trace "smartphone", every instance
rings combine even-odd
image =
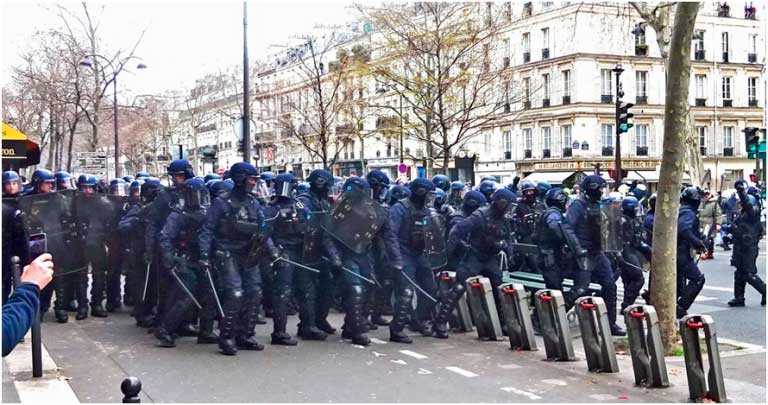
[[[42,254],[48,252],[47,245],[47,238],[45,233],[36,234],[30,235],[28,242],[29,251],[30,257],[30,261],[35,259]]]

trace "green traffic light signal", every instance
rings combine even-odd
[[[628,122],[630,118],[634,117],[633,113],[629,112],[629,109],[635,105],[632,103],[628,103],[618,102],[616,108],[616,113],[618,129],[618,133],[625,133],[635,125]]]
[[[623,132],[627,132],[630,128],[634,127],[634,124],[621,124],[619,127],[622,133]]]

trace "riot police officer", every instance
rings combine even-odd
[[[56,190],[58,191],[63,190],[70,189],[74,188],[72,178],[68,172],[64,171],[58,171],[53,175],[56,179]]]
[[[412,343],[412,339],[403,332],[403,328],[410,322],[414,290],[412,284],[417,277],[421,280],[432,279],[433,285],[422,283],[422,288],[426,287],[426,292],[431,294],[436,288],[430,264],[424,254],[427,241],[427,232],[440,232],[440,230],[426,228],[434,221],[436,214],[430,206],[429,195],[434,193],[435,187],[430,180],[422,178],[416,178],[409,184],[410,194],[407,198],[399,201],[390,208],[389,214],[391,227],[398,237],[398,245],[403,262],[402,266],[396,263],[392,265],[395,273],[394,297],[395,301],[393,307],[394,317],[390,325],[390,340],[394,342],[407,343]]]
[[[600,175],[589,175],[584,178],[581,184],[582,191],[577,199],[573,200],[567,210],[566,217],[573,228],[581,245],[588,253],[587,267],[591,274],[591,280],[601,285],[601,296],[605,301],[612,335],[622,336],[627,333],[616,324],[616,303],[617,297],[615,280],[611,264],[605,253],[602,241],[607,236],[602,234],[601,223],[603,219],[601,213],[601,201],[606,184],[605,180]]]
[[[514,193],[506,189],[498,189],[493,195],[490,204],[473,212],[470,216],[453,227],[449,235],[448,244],[448,252],[451,257],[465,257],[463,261],[457,270],[456,282],[441,298],[433,328],[434,335],[439,338],[448,338],[448,320],[458,300],[465,291],[464,284],[467,278],[477,275],[482,275],[489,278],[493,288],[494,296],[498,304],[497,289],[502,280],[502,255],[511,256],[512,230],[510,220],[510,211],[514,205]]]
[[[537,229],[543,208],[538,199],[538,192],[535,184],[530,181],[523,181],[520,185],[520,196],[518,199],[518,204],[515,210],[513,219],[515,234],[517,241],[528,244],[534,244],[537,237]],[[534,273],[538,273],[538,258],[530,255],[526,255],[517,259],[526,266],[526,271]]]
[[[464,191],[465,186],[463,182],[459,181],[455,181],[451,183],[450,190],[450,195],[449,193],[447,204],[454,208],[456,211],[460,208],[463,203],[463,199]]]
[[[759,241],[762,237],[762,227],[760,221],[760,207],[759,200],[745,189],[746,183],[740,179],[735,183],[736,193],[740,201],[741,209],[732,223],[730,229],[733,242],[733,250],[731,263],[736,269],[734,275],[734,299],[727,303],[732,307],[740,307],[745,306],[745,290],[747,282],[761,294],[761,305],[766,306],[766,285],[757,273],[756,263],[759,247]]]
[[[450,180],[447,176],[440,174],[433,176],[432,181],[437,189],[443,190],[447,194],[450,190],[451,184]]]
[[[644,239],[645,232],[644,230],[641,206],[637,198],[633,196],[627,196],[622,199],[622,238],[623,246],[621,254],[621,260],[618,260],[622,282],[624,286],[624,294],[620,309],[621,314],[625,308],[633,304],[639,295],[645,281],[642,266],[644,256],[650,261],[651,249]]]
[[[387,204],[390,208],[394,206],[397,202],[403,199],[408,198],[410,194],[410,190],[406,187],[402,185],[395,185],[391,187],[387,193],[387,197],[386,198]]]
[[[587,270],[587,250],[583,248],[573,228],[566,219],[565,214],[569,198],[560,188],[550,188],[545,195],[545,201],[547,208],[540,218],[540,230],[539,241],[541,269],[546,288],[562,290],[562,281],[571,270],[576,270],[573,275],[574,286],[567,298],[568,307],[572,306],[575,299],[586,294],[590,280],[590,275]],[[576,269],[572,269],[572,259],[576,260]]]
[[[302,249],[305,231],[311,215],[306,207],[294,199],[295,177],[289,173],[283,173],[276,176],[273,181],[274,197],[268,204],[264,211],[271,230],[271,236],[281,255],[291,261],[279,260],[272,265],[275,275],[272,292],[273,318],[274,329],[272,336],[272,344],[293,345],[297,344],[286,331],[289,301],[291,300],[291,290],[295,283],[295,293],[299,308],[298,336],[306,340],[326,340],[327,334],[317,328],[315,321],[317,275],[309,270],[295,266],[293,263],[301,263],[303,254]]]
[[[706,245],[700,232],[699,220],[697,215],[702,196],[698,188],[694,187],[688,187],[683,190],[680,199],[680,207],[678,221],[677,256],[677,318],[683,318],[705,284],[705,279],[692,255],[692,250],[699,252],[706,252]]]
[[[123,260],[122,252],[123,248],[122,246],[123,242],[118,233],[110,233],[107,243],[108,252],[108,260],[109,266],[108,270],[106,292],[107,296],[106,307],[107,312],[114,312],[122,306],[121,295],[121,276],[123,272],[122,266]],[[125,197],[127,184],[122,178],[110,180],[109,194],[118,197]],[[122,211],[119,216],[122,217]]]
[[[11,258],[13,256],[19,256],[22,265],[28,261],[26,238],[22,222],[22,214],[18,207],[18,202],[22,189],[22,184],[21,177],[14,171],[5,171],[2,175],[3,188],[2,235],[2,304],[6,302],[12,290],[13,284],[13,276]]]
[[[200,265],[204,271],[210,269],[212,256],[220,281],[222,294],[221,298],[224,316],[220,321],[220,332],[219,347],[225,355],[235,355],[238,348],[246,350],[263,350],[264,346],[256,341],[254,334],[261,294],[261,281],[258,266],[258,249],[264,246],[269,248],[275,258],[277,254],[271,241],[264,231],[266,225],[262,208],[253,192],[260,182],[257,169],[249,163],[241,162],[233,164],[229,172],[235,186],[231,193],[226,193],[218,197],[211,206],[199,236]]]
[[[366,313],[370,311],[370,323],[369,328],[372,329],[378,326],[388,326],[390,322],[382,316],[385,314],[391,314],[391,297],[393,289],[393,278],[391,266],[386,254],[387,248],[387,242],[380,232],[374,240],[372,248],[373,262],[373,271],[380,285],[376,286],[368,286],[369,296],[367,303]],[[366,174],[366,179],[371,189],[374,200],[388,211],[388,206],[385,202],[390,180],[386,174],[379,170],[375,169]],[[387,220],[386,227],[389,225]]]
[[[155,332],[159,347],[175,347],[173,333],[182,325],[185,316],[193,307],[195,291],[201,291],[200,324],[199,343],[212,343],[219,339],[213,331],[213,323],[215,316],[215,303],[212,279],[204,271],[208,270],[197,267],[199,257],[198,234],[205,220],[207,208],[209,204],[208,193],[202,180],[195,178],[186,180],[183,193],[184,206],[177,202],[167,220],[159,237],[163,267],[169,271],[175,282],[169,285],[166,310]],[[208,288],[197,288],[204,285]]]
[[[540,206],[544,206],[545,205],[545,201],[546,193],[553,187],[546,181],[541,180],[543,181],[539,181],[536,185],[537,196],[538,202]]]
[[[479,191],[485,196],[487,201],[491,201],[492,194],[496,191],[497,187],[496,181],[485,179],[481,181],[481,182],[477,189]]]
[[[451,213],[447,221],[446,232],[447,236],[453,228],[459,223],[470,216],[474,211],[487,204],[487,201],[484,195],[478,191],[474,190],[469,190],[463,197],[463,201],[459,209],[457,209]]]

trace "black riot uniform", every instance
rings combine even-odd
[[[564,278],[570,275],[574,282],[574,287],[566,297],[566,303],[570,307],[575,299],[586,294],[590,278],[586,263],[587,250],[582,247],[572,227],[565,218],[566,207],[569,197],[559,188],[552,188],[546,192],[545,197],[547,208],[541,216],[539,227],[540,233],[538,238],[540,253],[540,264],[546,288],[551,289],[562,290],[562,283]]]
[[[705,284],[705,277],[700,270],[693,256],[693,252],[701,252],[706,251],[706,244],[700,230],[698,216],[698,210],[702,197],[700,191],[695,187],[687,187],[682,194],[678,222],[677,255],[677,318],[683,318]]]
[[[467,278],[477,275],[482,275],[489,278],[492,286],[495,300],[499,300],[497,288],[502,282],[502,266],[505,261],[503,257],[511,257],[512,236],[511,213],[515,197],[514,193],[506,189],[500,189],[492,194],[492,201],[489,206],[477,209],[466,219],[454,226],[450,232],[448,242],[448,252],[451,257],[464,257],[464,261],[457,268],[456,282],[441,299],[433,328],[436,338],[448,338],[448,320],[458,300],[465,291],[464,283]]]
[[[106,308],[107,312],[113,312],[122,306],[121,291],[121,277],[123,273],[123,241],[119,234],[115,232],[111,232],[107,240],[107,250],[109,267],[106,282]],[[113,179],[110,183],[109,190],[110,195],[126,197],[126,185],[124,179]],[[125,203],[121,209],[120,218],[122,218],[122,213]]]
[[[744,296],[747,283],[754,287],[762,296],[761,305],[766,305],[766,285],[757,273],[756,261],[759,249],[759,241],[762,237],[762,227],[760,221],[760,209],[759,202],[755,196],[746,193],[744,181],[740,180],[736,187],[741,207],[740,211],[732,223],[729,230],[733,236],[733,252],[730,264],[736,268],[734,275],[734,299],[728,302],[729,306],[737,307],[746,305]]]
[[[324,340],[328,337],[326,333],[318,329],[315,323],[317,273],[293,264],[302,262],[304,235],[311,217],[310,212],[304,204],[294,199],[295,177],[288,172],[276,176],[273,182],[275,195],[265,208],[264,212],[272,240],[279,251],[280,257],[287,259],[273,262],[274,279],[272,289],[273,327],[272,344],[295,345],[296,341],[292,339],[286,330],[289,303],[291,299],[292,288],[299,307],[298,337],[309,340]]]
[[[22,189],[21,178],[15,171],[5,171],[2,176],[3,180],[2,229],[2,302],[4,305],[13,289],[13,277],[11,257],[16,256],[20,258],[20,264],[23,265],[29,261],[25,234],[22,222],[21,212],[18,207],[18,199]]]
[[[200,332],[198,343],[214,343],[218,338],[213,331],[216,307],[212,278],[207,269],[198,267],[199,255],[198,234],[205,220],[208,201],[207,189],[201,179],[194,178],[185,181],[184,194],[184,205],[178,204],[172,207],[172,211],[161,232],[159,238],[163,268],[168,270],[172,280],[168,288],[167,307],[155,333],[161,347],[175,347],[173,333],[182,326],[185,317],[193,308],[195,293],[199,291],[198,302],[202,306],[200,314]]]
[[[240,162],[233,165],[229,173],[235,184],[232,192],[222,194],[212,203],[199,236],[200,264],[203,269],[210,268],[212,260],[219,277],[222,303],[224,315],[220,322],[220,333],[219,346],[223,353],[229,355],[235,355],[238,348],[246,350],[263,350],[263,346],[255,340],[254,333],[262,292],[258,261],[259,249],[265,247],[276,258],[277,253],[265,231],[264,213],[253,191],[259,184],[258,171],[249,163]]]
[[[538,192],[535,185],[529,181],[523,181],[520,186],[520,197],[518,200],[518,204],[514,212],[513,220],[515,236],[516,240],[521,243],[533,244],[537,238],[537,227],[540,222],[540,217],[544,210],[544,206],[539,201],[537,197]],[[541,269],[538,269],[537,257],[530,255],[525,255],[522,257],[518,257],[516,261],[524,265],[526,271],[534,273],[538,273]]]
[[[369,329],[373,330],[380,326],[388,326],[390,322],[382,315],[390,315],[392,306],[391,299],[393,288],[393,279],[392,268],[388,259],[387,252],[388,246],[383,233],[378,233],[374,238],[371,253],[373,264],[373,273],[379,283],[375,286],[368,286],[368,298],[366,302],[366,314],[369,314]],[[386,197],[390,180],[384,172],[374,169],[365,176],[371,188],[373,198],[387,212],[390,206],[386,203]],[[388,220],[385,226],[389,226]]]
[[[620,310],[622,314],[625,308],[633,304],[639,295],[644,283],[644,276],[642,267],[645,256],[650,260],[651,250],[650,246],[645,243],[645,229],[638,199],[633,196],[627,196],[622,201],[622,241],[623,245],[621,256],[618,261],[621,277],[624,287],[624,295]]]

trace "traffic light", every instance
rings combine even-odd
[[[760,135],[758,134],[759,128],[755,127],[747,127],[741,131],[744,132],[746,150],[748,154],[748,159],[756,159],[760,142]]]
[[[629,109],[635,105],[632,103],[624,103],[620,101],[617,104],[616,109],[617,131],[619,134],[624,133],[635,125],[631,123],[629,121],[630,118],[634,117],[634,114],[629,112]]]
[[[750,182],[754,184],[755,183],[757,178],[755,173],[751,173],[750,175],[749,173]]]

